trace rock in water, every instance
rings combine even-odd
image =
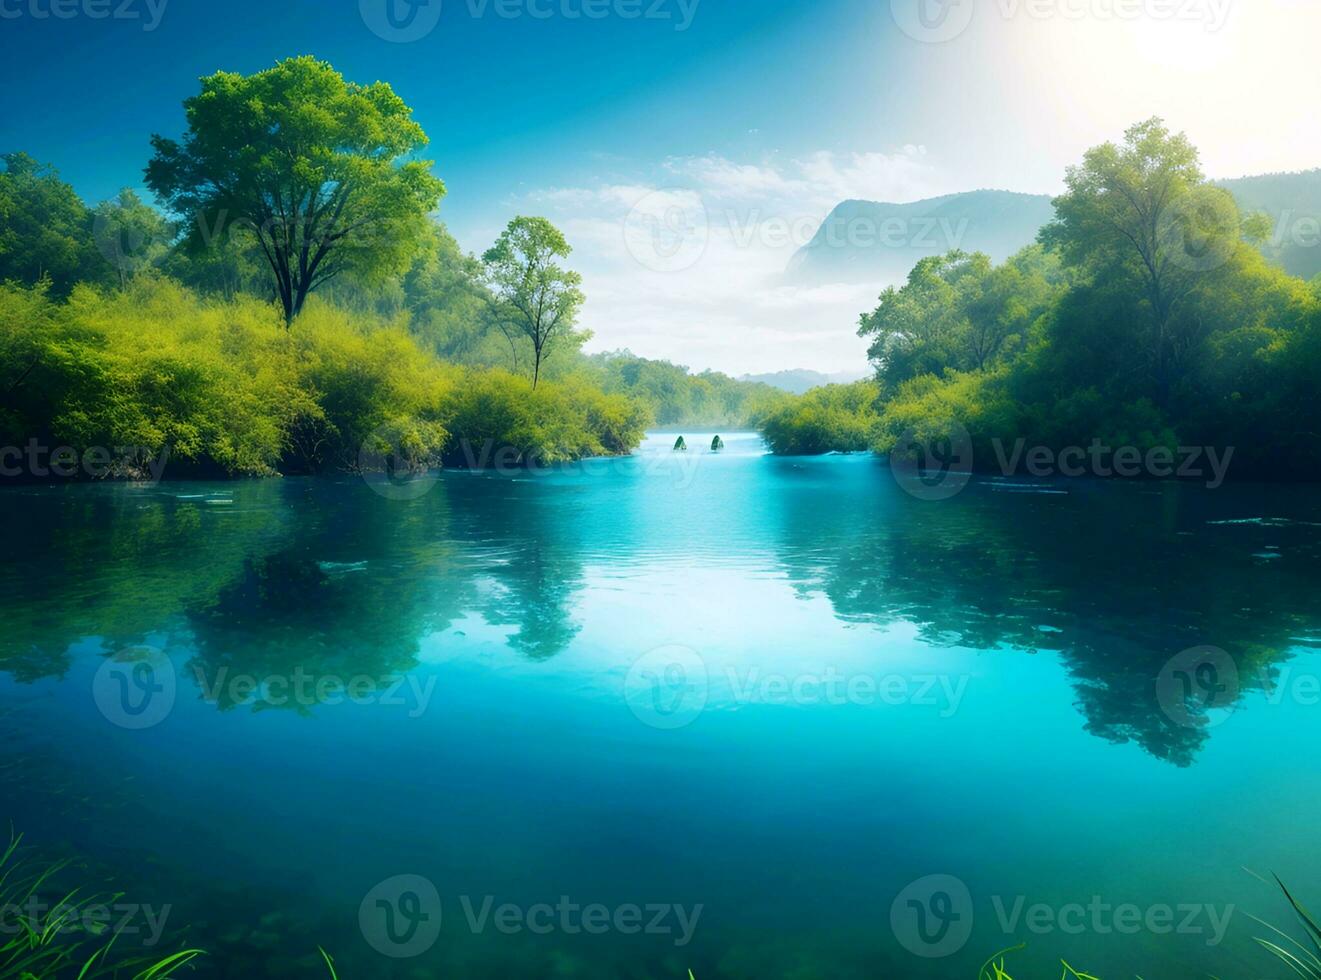
[[[673,448],[673,451],[686,451],[686,445],[684,437],[681,434],[676,441]]]
[[[711,451],[718,451],[724,448],[724,444],[720,436],[718,434],[713,437],[711,445]]]

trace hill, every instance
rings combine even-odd
[[[1051,197],[992,190],[979,190],[902,204],[847,200],[835,207],[809,242],[794,254],[785,273],[790,281],[805,284],[832,282],[871,282],[885,284],[901,282],[918,259],[956,249],[985,252],[999,262],[1032,241],[1039,228],[1052,217]]]
[[[848,200],[833,208],[811,240],[794,254],[786,270],[787,281],[804,285],[840,282],[869,282],[881,287],[902,282],[918,259],[956,249],[985,252],[998,263],[1034,240],[1039,229],[1053,217],[1050,196],[992,190],[977,190],[903,204]],[[1244,212],[1263,212],[1271,219],[1271,236],[1260,245],[1264,254],[1291,274],[1310,279],[1321,274],[1321,168],[1304,172],[1272,174],[1214,181],[1232,193]]]
[[[739,377],[740,382],[769,385],[774,388],[797,395],[802,394],[811,389],[829,384],[854,382],[866,376],[870,372],[848,371],[829,374],[806,369],[791,369],[771,373],[759,374],[746,374]]]

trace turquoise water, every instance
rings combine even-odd
[[[1321,904],[1321,859],[1314,844],[1321,778],[1312,760],[1321,726],[1321,499],[1314,488],[977,479],[946,501],[908,493],[883,462],[868,457],[770,458],[754,435],[725,435],[725,452],[709,453],[710,434],[688,434],[689,453],[670,453],[674,435],[651,436],[635,458],[592,461],[546,473],[446,473],[416,488],[306,479],[217,484],[89,485],[0,489],[9,558],[0,573],[0,733],[5,745],[2,815],[50,854],[77,856],[91,877],[168,914],[167,937],[206,947],[208,976],[320,976],[318,943],[334,954],[342,977],[733,977],[973,977],[987,955],[1024,941],[1015,977],[1057,976],[1059,957],[1102,976],[1278,975],[1252,948],[1250,912],[1287,920],[1275,892],[1245,871],[1277,872]]]

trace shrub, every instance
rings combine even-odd
[[[528,378],[499,370],[469,373],[448,402],[446,420],[452,435],[445,454],[446,464],[473,467],[496,465],[550,464],[590,456],[627,452],[639,442],[648,417],[641,406],[620,395],[608,395],[570,380],[565,382],[542,382],[534,389]]]
[[[168,451],[171,475],[270,475],[280,472],[354,471],[363,468],[432,466],[442,459],[471,465],[461,447],[509,447],[517,460],[549,462],[628,451],[639,442],[649,415],[640,403],[622,394],[605,394],[583,376],[533,387],[526,378],[497,370],[465,369],[441,360],[410,333],[403,317],[388,319],[369,312],[351,314],[326,303],[311,301],[293,330],[286,329],[278,307],[251,297],[205,298],[169,279],[150,273],[135,277],[119,292],[78,285],[66,303],[53,302],[46,286],[0,285],[0,433],[11,446],[33,439],[83,452],[92,447],[137,447],[153,457]]]
[[[877,385],[869,380],[845,385],[836,384],[815,388],[771,411],[761,422],[761,432],[774,453],[794,455],[816,455],[832,452],[854,452],[866,450],[870,445],[877,420],[874,406],[878,393]]]

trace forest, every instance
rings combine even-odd
[[[850,385],[817,388],[767,414],[761,430],[776,453],[874,452],[918,454],[933,465],[961,460],[980,470],[1020,473],[1028,456],[1013,447],[1057,454],[1069,450],[1176,454],[1190,447],[1232,455],[1231,477],[1312,480],[1321,475],[1321,403],[1313,389],[1321,367],[1321,280],[1298,279],[1268,260],[1270,223],[1263,215],[1243,211],[1227,191],[1206,180],[1192,143],[1154,118],[1129,128],[1122,142],[1098,145],[1066,173],[1065,192],[1053,200],[1054,216],[1034,244],[996,266],[985,254],[956,251],[919,260],[902,286],[884,290],[875,309],[860,316],[858,333],[867,340],[875,378]]]
[[[633,450],[647,427],[757,427],[777,454],[874,451],[1016,473],[1039,451],[1219,452],[1238,476],[1309,479],[1321,476],[1318,406],[1310,381],[1321,367],[1321,280],[1303,281],[1272,260],[1266,216],[1242,210],[1228,191],[1206,179],[1192,143],[1153,117],[1071,166],[1038,241],[997,266],[982,252],[926,256],[859,321],[875,377],[791,396],[775,388],[618,351],[586,354],[578,317],[585,299],[565,235],[545,218],[517,215],[483,255],[466,254],[434,214],[447,188],[419,155],[428,139],[389,84],[354,85],[320,60],[299,56],[247,77],[219,71],[184,102],[188,129],[181,141],[155,135],[144,176],[160,208],[131,191],[89,207],[53,168],[17,151],[0,157],[0,431],[8,474],[16,454],[61,451],[68,475],[139,476],[167,457],[172,476],[239,476],[469,465],[499,446],[521,462],[546,464]]]
[[[648,425],[743,425],[783,397],[772,388],[620,352],[584,355],[590,334],[576,325],[585,298],[563,234],[545,218],[516,216],[483,256],[465,254],[434,213],[447,188],[419,155],[428,139],[387,83],[351,84],[326,63],[300,56],[248,77],[222,71],[201,80],[200,92],[185,101],[188,129],[181,141],[156,135],[145,179],[161,209],[130,191],[89,207],[52,167],[18,151],[0,156],[0,444],[6,445],[5,472],[137,477],[167,458],[171,476],[244,476],[355,471],[373,466],[406,472],[489,457],[491,445],[541,465],[632,450]]]

